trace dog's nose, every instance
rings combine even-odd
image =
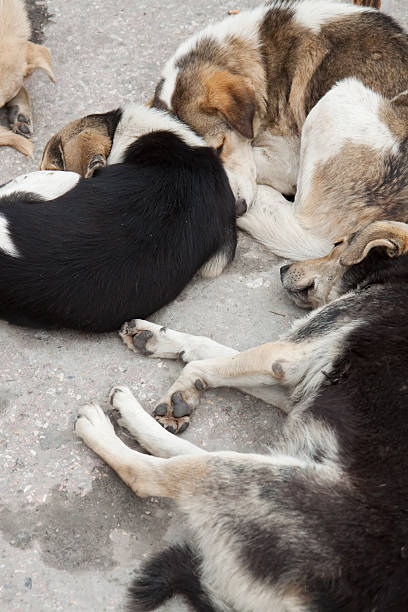
[[[290,267],[290,263],[289,265],[285,265],[280,268],[280,274],[281,282],[283,282],[284,278],[286,275]]]
[[[235,205],[236,217],[239,217],[243,215],[247,210],[247,204],[245,199],[241,198],[239,198],[238,200],[237,198]]]

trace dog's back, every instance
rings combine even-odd
[[[236,244],[235,221],[235,203],[227,178],[215,153],[207,147],[190,147],[172,132],[147,133],[128,148],[124,163],[107,166],[91,179],[81,179],[75,187],[51,203],[43,202],[35,195],[17,193],[0,200],[0,215],[8,240],[0,251],[0,315],[10,321],[48,326],[54,324],[97,331],[117,330],[126,319],[149,315],[175,298],[200,267],[220,250],[225,250],[225,264],[233,258]]]
[[[23,0],[0,0],[0,40],[6,38],[17,39],[20,41],[27,41],[31,34],[31,28]]]

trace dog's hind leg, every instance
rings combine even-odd
[[[29,95],[25,87],[22,87],[18,94],[8,102],[6,106],[8,119],[11,130],[15,133],[27,138],[31,138],[32,134],[32,123],[30,103]]]
[[[10,130],[4,126],[0,126],[0,146],[9,146],[13,147],[25,155],[32,156],[33,152],[33,144],[31,141],[24,137],[14,133]]]
[[[213,609],[227,611],[235,609],[273,610],[294,609],[306,609],[303,605],[295,606],[298,595],[294,596],[289,582],[283,593],[260,582],[262,588],[250,589],[254,576],[247,569],[247,544],[251,544],[251,550],[259,553],[258,558],[270,556],[271,547],[283,534],[274,518],[285,517],[284,511],[290,510],[291,526],[299,527],[296,532],[302,536],[302,550],[307,550],[310,534],[301,530],[304,520],[289,496],[287,483],[302,470],[308,470],[306,461],[287,455],[275,455],[267,456],[226,452],[191,454],[164,459],[150,456],[130,449],[117,437],[109,420],[98,405],[88,405],[81,409],[75,427],[77,435],[118,474],[123,481],[140,497],[160,496],[174,499],[181,510],[187,514],[189,524],[193,530],[197,557],[194,575],[200,579],[186,584],[189,573],[176,571],[183,558],[169,555],[170,569],[159,563],[155,569],[144,567],[132,593],[132,609],[146,610],[155,608],[145,605],[152,600],[152,588],[157,587],[153,601],[158,604],[179,592],[192,601],[200,594],[202,603],[205,593],[211,594],[206,601],[208,605],[197,608],[206,612],[212,611],[211,602],[217,602]],[[312,466],[313,484],[317,481],[319,467]],[[285,548],[281,554],[291,547],[289,541],[283,540]],[[194,590],[189,596],[189,586]],[[163,596],[158,598],[160,588]],[[311,495],[306,498],[310,504]]]
[[[97,404],[89,404],[81,407],[75,426],[76,434],[119,475],[124,482],[140,497],[155,496],[175,498],[183,492],[184,482],[187,478],[191,483],[195,480],[198,487],[205,475],[207,453],[201,452],[186,454],[168,459],[156,457],[135,451],[126,446],[115,433],[114,429],[109,419]]]

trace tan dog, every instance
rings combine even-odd
[[[23,0],[0,0],[0,108],[6,105],[11,131],[0,125],[0,145],[7,145],[15,148],[26,155],[31,155],[33,151],[33,144],[28,140],[32,134],[32,124],[29,95],[24,86],[24,79],[32,74],[36,68],[42,68],[53,82],[55,81],[51,66],[51,58],[49,50],[43,46],[30,42],[31,28]]]

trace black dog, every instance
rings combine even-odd
[[[132,106],[123,110],[98,116],[113,133],[112,158],[116,162],[98,171],[89,181],[75,173],[37,172],[15,180],[0,189],[0,316],[14,323],[42,326],[55,325],[99,332],[117,329],[126,320],[133,317],[146,317],[176,298],[200,267],[207,263],[202,273],[215,277],[233,259],[236,247],[235,202],[225,172],[215,152],[183,124],[158,110]]]

